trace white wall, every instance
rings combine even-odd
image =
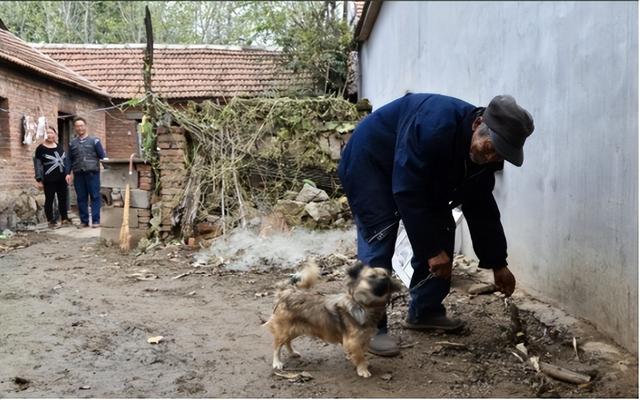
[[[508,164],[500,175],[494,193],[500,206],[509,247],[509,263],[523,289],[553,300],[566,310],[591,321],[629,349],[637,353],[638,316],[638,11],[636,2],[384,2],[370,37],[361,50],[361,97],[369,98],[375,109],[409,91],[441,93],[458,97],[477,105],[486,105],[495,94],[511,94],[534,115],[536,130],[526,143],[524,164],[521,169]],[[467,235],[463,248],[471,250]]]

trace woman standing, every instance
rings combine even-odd
[[[48,127],[44,142],[37,147],[34,156],[35,178],[39,187],[44,188],[45,196],[45,214],[50,228],[54,228],[58,227],[57,218],[54,218],[53,207],[54,196],[57,195],[58,205],[61,221],[63,225],[70,224],[67,213],[67,185],[65,177],[69,170],[68,164],[64,150],[58,143],[58,135],[56,130],[52,127]]]

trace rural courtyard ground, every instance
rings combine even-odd
[[[497,294],[469,295],[469,286],[487,280],[491,275],[460,262],[454,269],[454,288],[446,303],[452,315],[467,320],[467,329],[458,335],[406,331],[400,325],[406,309],[406,291],[395,298],[390,316],[392,333],[402,338],[402,355],[393,359],[369,356],[372,378],[359,378],[339,347],[306,338],[297,340],[302,359],[285,358],[285,370],[277,376],[271,369],[271,336],[260,324],[271,315],[274,282],[285,278],[297,265],[269,261],[276,238],[255,238],[255,243],[236,249],[234,257],[209,251],[207,261],[202,261],[202,252],[177,244],[159,245],[145,253],[124,255],[99,239],[99,230],[66,228],[53,231],[19,233],[0,242],[0,397],[25,398],[52,397],[279,397],[638,397],[637,359],[598,333],[593,327],[535,299],[518,289],[512,300],[518,307],[525,327],[529,356],[591,376],[591,383],[580,385],[560,382],[538,373],[514,348],[509,331],[510,321],[504,298]],[[319,256],[326,281],[318,287],[325,292],[340,291],[343,269],[354,258],[352,231],[334,233],[343,239]],[[283,239],[292,247],[297,246],[296,232]],[[310,241],[329,243],[322,236]]]

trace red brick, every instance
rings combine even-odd
[[[184,151],[179,149],[162,149],[159,151],[160,157],[171,156],[178,156],[176,155],[184,156]]]
[[[138,121],[128,118],[126,114],[116,109],[107,111],[105,116],[107,144],[109,148],[108,157],[112,159],[128,159],[132,153],[139,156],[139,150],[137,129]]]
[[[147,172],[151,173],[151,165],[147,164],[137,164],[136,166],[136,170],[140,172],[139,173]]]

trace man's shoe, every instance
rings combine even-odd
[[[368,351],[375,355],[386,357],[390,357],[398,355],[400,352],[400,350],[396,339],[385,333],[376,335],[370,340]]]
[[[52,229],[56,229],[60,227],[60,225],[56,222],[49,222],[48,225],[49,228]]]
[[[71,226],[72,224],[72,222],[68,219],[64,219],[63,221],[62,219],[61,225],[64,226]]]
[[[89,224],[87,223],[81,223],[80,226],[82,228],[88,228],[89,226]]]
[[[92,228],[100,228],[100,224],[98,223],[96,224],[92,224]]]
[[[441,330],[449,332],[461,330],[464,326],[464,322],[458,319],[454,319],[448,318],[445,314],[440,316],[434,316],[419,320],[412,320],[408,318],[403,322],[403,327],[407,329],[416,330]]]

